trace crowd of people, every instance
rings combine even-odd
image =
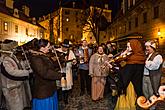
[[[56,47],[47,40],[43,39],[35,39],[26,45],[18,46],[17,42],[10,40],[5,40],[1,45],[1,76],[1,90],[5,98],[7,110],[26,110],[26,108],[32,108],[32,110],[58,110],[59,94],[61,95],[63,100],[66,105],[70,102],[68,98],[71,93],[74,86],[74,80],[80,80],[80,96],[84,95],[88,95],[92,101],[97,102],[104,98],[104,92],[106,87],[110,87],[112,93],[111,83],[113,83],[117,86],[119,85],[115,84],[120,82],[120,87],[116,87],[117,94],[114,96],[117,96],[117,100],[115,110],[135,110],[139,108],[136,102],[137,98],[141,96],[145,96],[148,100],[152,95],[159,96],[158,90],[160,86],[161,76],[161,67],[163,63],[163,59],[162,55],[157,52],[157,47],[155,41],[147,41],[145,44],[138,39],[130,39],[127,43],[126,49],[121,52],[117,52],[117,48],[116,44],[110,42],[104,43],[100,45],[91,45],[84,39],[81,44],[77,45],[70,45],[68,39],[64,39],[60,46],[61,47]],[[112,74],[117,74],[118,81],[116,82],[116,77],[112,77]],[[112,81],[108,82],[107,77],[111,77]],[[154,110],[156,106],[154,106],[149,109]],[[124,59],[120,60],[114,58],[119,58],[119,57]],[[126,65],[120,65],[124,61]]]

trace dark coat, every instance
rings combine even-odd
[[[32,87],[33,94],[33,98],[46,98],[52,96],[56,90],[56,80],[61,78],[61,74],[57,71],[59,71],[59,68],[55,67],[54,65],[48,57],[44,55],[35,55],[31,57],[31,66],[34,72],[35,77],[34,82],[33,89]]]

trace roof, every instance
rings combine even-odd
[[[128,35],[117,38],[111,41],[112,42],[125,41],[125,40],[134,39],[143,39],[143,35],[138,33],[131,33],[133,34],[128,34]]]
[[[37,23],[35,24],[33,24],[31,18],[27,16],[21,11],[17,12],[19,13],[19,18],[18,18],[14,16],[13,15],[14,10],[6,7],[5,5],[1,4],[0,5],[0,13],[2,13],[17,19],[24,21],[29,23],[40,27],[43,28],[42,26]]]

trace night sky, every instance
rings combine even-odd
[[[59,2],[60,0],[15,0],[15,8],[16,6],[19,10],[21,7],[21,6],[25,4],[29,6],[31,10],[30,15],[36,17],[40,16],[45,15],[53,11],[58,9],[59,7]],[[81,0],[61,0],[63,2],[60,4],[65,5],[69,5],[69,2],[73,1],[78,2],[76,3],[82,4],[81,2],[83,1]],[[90,0],[86,0],[88,1]]]
[[[60,0],[14,0],[15,2],[14,6],[15,4],[15,8],[16,6],[19,10],[21,7],[21,6],[25,4],[30,7],[31,11],[30,12],[30,16],[35,17],[44,16],[42,15],[47,15],[47,14],[56,10],[59,8],[59,2]],[[77,7],[81,7],[83,3],[83,0],[61,0],[63,2],[61,3],[63,6],[67,5],[71,5],[73,4],[69,4],[69,2],[74,1],[80,6]],[[95,1],[99,2],[100,5],[101,1],[108,1],[110,5],[112,5],[113,2],[116,1],[114,2],[118,2],[121,0],[85,0],[87,6],[88,5],[89,5],[91,1],[97,2]],[[118,6],[110,6],[113,8],[117,8]],[[116,13],[111,13],[113,14],[117,13],[115,12]]]
[[[58,8],[58,1],[60,0],[15,0],[15,7],[19,8],[20,9],[22,5],[26,5],[30,7],[31,10],[30,13],[31,16],[37,17],[48,14],[49,13]]]

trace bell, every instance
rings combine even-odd
[[[65,87],[63,88],[67,87],[67,81],[65,77],[62,77],[61,80],[61,87]]]
[[[118,94],[117,90],[112,89],[112,96],[116,96]]]

